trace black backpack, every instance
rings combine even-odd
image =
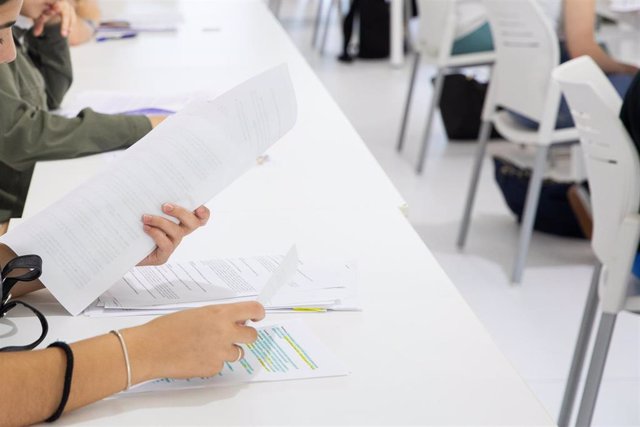
[[[350,62],[353,58],[349,51],[355,18],[358,17],[359,21],[359,44],[357,56],[360,58],[371,59],[379,59],[388,57],[390,48],[390,17],[389,4],[384,0],[353,0],[343,23],[343,33],[344,37],[343,52],[338,59],[345,62]]]

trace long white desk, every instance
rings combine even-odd
[[[303,257],[341,256],[356,260],[364,311],[347,313],[269,315],[274,320],[299,316],[350,368],[353,374],[344,377],[149,394],[106,400],[64,416],[58,424],[130,425],[135,424],[168,425],[202,424],[221,425],[421,424],[554,425],[552,420],[498,349],[398,208],[403,202],[369,152],[272,16],[260,0],[192,1],[161,3],[180,9],[191,28],[173,35],[152,35],[120,43],[87,45],[73,52],[76,69],[75,91],[104,87],[119,90],[188,90],[203,85],[219,90],[284,60],[290,65],[300,107],[299,121],[294,130],[270,152],[270,162],[250,172],[209,204],[214,213],[210,225],[186,239],[174,255],[175,260],[202,259],[268,251],[284,239],[295,240]],[[34,175],[24,216],[32,215],[105,165],[102,157],[40,163]],[[50,331],[47,342],[59,339],[70,341],[148,320],[144,318],[71,318],[43,291],[28,297],[49,315]],[[23,341],[35,332],[36,321],[21,313],[9,320],[17,325],[17,335],[1,338],[8,343]],[[204,20],[221,28],[215,35],[197,31]]]

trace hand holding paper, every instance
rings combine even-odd
[[[76,315],[118,280],[133,266],[153,250],[154,243],[143,231],[139,221],[143,213],[157,212],[162,204],[171,201],[192,210],[209,200],[255,164],[255,159],[293,127],[296,119],[296,100],[286,66],[282,65],[260,75],[213,100],[195,102],[168,119],[114,161],[108,170],[96,176],[39,214],[26,221],[0,239],[18,254],[35,253],[43,258],[44,270],[41,281],[71,314]]]

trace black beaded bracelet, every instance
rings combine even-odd
[[[47,347],[56,347],[62,349],[65,354],[67,363],[66,364],[62,397],[59,405],[55,412],[47,419],[45,421],[50,423],[56,421],[62,414],[69,398],[70,391],[73,372],[74,362],[73,352],[68,344],[63,342],[54,342]]]

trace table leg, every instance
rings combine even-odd
[[[403,0],[391,0],[390,23],[390,57],[391,65],[395,67],[399,67],[403,65],[404,56],[403,49],[403,34],[404,30],[403,25]]]

